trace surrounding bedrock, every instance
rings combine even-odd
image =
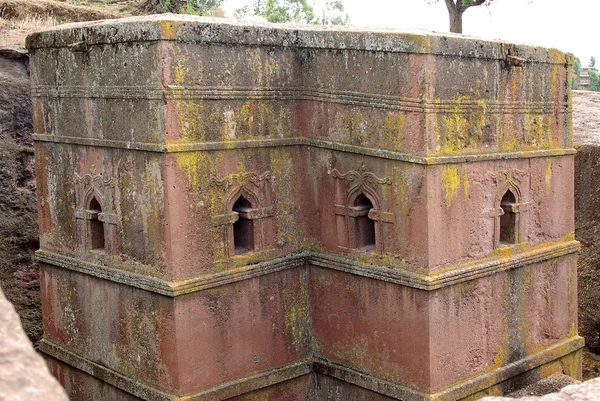
[[[575,210],[576,238],[583,244],[578,264],[579,327],[580,333],[586,340],[586,347],[594,353],[584,352],[584,378],[597,377],[600,373],[600,359],[597,355],[600,351],[600,195],[600,129],[600,93],[587,91],[574,91],[573,100],[573,119],[574,143],[578,151],[575,160]]]
[[[61,27],[29,36],[39,205],[41,282],[44,316],[44,338],[39,346],[73,399],[300,400],[457,400],[489,394],[504,394],[556,372],[579,378],[582,341],[577,332],[576,253],[580,245],[574,240],[573,160],[570,114],[572,56],[555,50],[469,39],[459,36],[244,24],[228,21],[166,15]]]
[[[33,174],[34,160],[32,140],[32,123],[27,53],[23,50],[12,48],[0,48],[0,282],[5,295],[14,305],[21,318],[25,331],[35,345],[42,336],[38,265],[34,262],[34,252],[38,247],[38,238],[35,182]]]

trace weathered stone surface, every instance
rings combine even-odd
[[[251,399],[254,395],[269,400],[347,400],[400,399],[408,401],[443,400],[507,392],[557,372],[578,378],[582,343],[576,328],[576,243],[573,232],[573,152],[570,131],[570,56],[553,50],[440,35],[246,24],[182,16],[158,16],[62,27],[33,35],[28,39],[32,60],[32,89],[38,174],[44,332],[41,350],[52,357],[53,370],[70,389],[88,373],[91,388],[103,382],[132,397],[156,401],[185,395],[191,400]]]
[[[66,394],[59,384],[50,373],[43,359],[33,348],[24,331],[19,318],[13,306],[6,298],[0,289],[0,399],[9,401],[30,401],[34,400],[55,401],[68,401]]]
[[[0,283],[7,297],[14,305],[21,318],[25,330],[32,342],[36,344],[42,336],[38,265],[34,262],[34,252],[38,247],[37,215],[34,172],[34,159],[32,141],[32,114],[29,96],[30,90],[27,53],[23,49],[13,48],[0,48]]]
[[[486,397],[481,399],[481,401],[512,401],[516,400],[525,401],[595,401],[600,399],[600,378],[596,378],[579,384],[573,384],[565,387],[557,393],[548,394],[543,396],[528,396],[515,398],[503,397]]]
[[[600,186],[594,184],[600,181],[600,129],[598,116],[600,109],[600,93],[576,91],[574,95],[574,108],[573,117],[574,141],[578,150],[575,160],[575,209],[576,237],[582,244],[578,265],[579,322],[580,332],[586,340],[586,346],[596,353],[600,352],[600,198]]]

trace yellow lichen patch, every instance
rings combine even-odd
[[[190,189],[195,192],[199,192],[202,184],[206,184],[207,177],[213,176],[216,172],[216,168],[212,159],[208,153],[204,152],[175,152],[174,156],[179,168],[185,172],[187,176]]]
[[[173,22],[172,21],[162,20],[161,22],[160,20],[161,38],[164,39],[175,39],[177,36],[177,26],[173,24]]]
[[[468,96],[458,96],[453,100],[454,108],[449,111],[438,99],[435,104],[442,116],[437,128],[437,136],[439,144],[439,153],[444,154],[451,154],[459,152],[469,148],[473,149],[479,146],[483,137],[483,132],[486,122],[486,116],[487,104],[484,100],[479,98],[473,99]]]
[[[465,199],[470,197],[470,184],[468,172],[466,168],[463,169],[465,170],[463,173],[463,191]]]
[[[253,101],[248,101],[243,104],[240,110],[235,116],[234,120],[235,120],[239,131],[241,132],[241,136],[250,136],[254,131],[254,124],[255,126],[254,116],[256,112],[257,106],[257,102]]]
[[[546,194],[549,195],[551,191],[552,178],[553,172],[553,163],[551,158],[546,159],[545,176],[545,184]]]
[[[546,115],[534,114],[529,111],[529,108],[526,108],[525,114],[524,145],[530,148],[550,148],[551,146],[550,117]]]
[[[184,66],[179,65],[175,67],[175,84],[179,86],[181,86],[184,82],[186,71]]]
[[[292,160],[292,153],[287,149],[278,149],[271,152],[271,168],[274,173],[274,181],[276,184],[275,220],[277,228],[277,246],[283,246],[287,244],[292,245],[301,243],[303,238],[303,233],[296,221],[296,206],[294,185],[295,181],[295,175]]]
[[[448,166],[444,166],[441,179],[442,179],[442,187],[445,195],[446,205],[449,208],[457,194],[458,190],[460,186],[460,177],[457,166],[449,165]]]
[[[386,117],[385,124],[385,135],[384,142],[390,147],[395,150],[400,150],[402,146],[404,135],[405,115],[402,113],[394,113]]]
[[[407,177],[401,172],[398,172],[399,176],[397,180],[398,186],[399,200],[401,204],[401,208],[404,216],[408,215],[410,209],[409,200],[408,190],[409,186]]]
[[[303,280],[301,285],[303,286],[301,294],[290,291],[284,291],[283,296],[285,312],[285,323],[287,331],[291,336],[293,345],[296,349],[300,349],[308,342],[309,336],[309,310],[306,280]]]
[[[204,104],[202,100],[196,101],[181,101],[177,102],[177,111],[180,122],[182,142],[186,142],[203,141],[205,138],[205,133],[199,121],[200,118],[203,114]]]
[[[338,110],[334,112],[334,129],[338,137],[339,137],[344,141],[356,145],[363,145],[367,138],[367,133],[362,124],[362,119],[360,114],[347,111],[342,111]]]

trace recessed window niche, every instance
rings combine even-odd
[[[500,217],[500,244],[514,244],[518,242],[517,219],[517,215],[515,212],[516,199],[514,194],[508,189],[502,198],[500,206],[504,213]]]
[[[105,232],[104,227],[104,223],[100,219],[100,215],[102,212],[102,208],[100,204],[97,199],[93,197],[90,202],[88,210],[90,214],[89,225],[89,234],[90,238],[89,245],[92,250],[103,251],[106,249]]]
[[[238,219],[234,222],[233,227],[234,250],[236,255],[243,254],[248,252],[254,250],[254,233],[253,220],[250,219],[249,212],[252,208],[251,203],[241,194],[234,204],[232,211],[238,213]]]
[[[353,205],[354,211],[356,245],[359,250],[375,250],[376,241],[375,230],[375,221],[369,217],[369,213],[373,208],[373,204],[362,192],[355,200]]]

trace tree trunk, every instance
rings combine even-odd
[[[463,23],[462,19],[464,10],[457,10],[449,8],[448,8],[450,32],[457,33],[462,33],[463,31]]]

